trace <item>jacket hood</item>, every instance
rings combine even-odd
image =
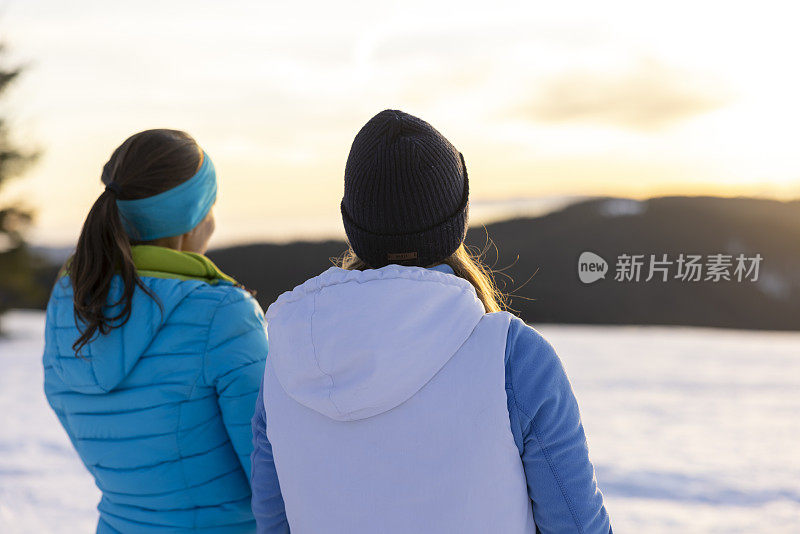
[[[134,292],[131,305],[132,313],[125,324],[102,335],[96,335],[82,350],[77,358],[71,346],[80,335],[73,311],[73,291],[67,274],[56,282],[48,309],[48,321],[55,325],[52,335],[57,350],[44,356],[65,385],[75,391],[87,394],[101,394],[113,390],[125,379],[148,348],[167,318],[188,294],[204,284],[231,284],[232,279],[223,274],[204,256],[151,246],[135,246],[133,250],[133,258],[142,281],[159,300],[155,300],[138,288]],[[112,281],[107,302],[118,302],[123,293],[123,282],[117,275]],[[117,315],[123,308],[119,305],[108,307],[107,316]]]
[[[299,403],[332,419],[343,421],[364,419],[392,409],[412,397],[445,365],[467,339],[484,314],[484,308],[470,283],[454,275],[423,268],[390,265],[377,270],[349,271],[334,267],[279,297],[266,312],[270,345],[269,357],[279,382],[289,396]]]
[[[123,326],[112,329],[104,335],[97,335],[82,349],[79,357],[75,356],[72,345],[80,334],[75,322],[72,306],[72,290],[68,277],[63,277],[56,284],[54,299],[51,303],[49,312],[55,314],[57,326],[54,330],[57,352],[50,360],[55,372],[67,387],[80,393],[99,394],[113,390],[130,372],[149,346],[165,320],[186,294],[175,286],[176,291],[169,293],[158,291],[157,295],[163,307],[163,312],[155,301],[138,289],[134,293],[132,308],[135,312]],[[109,299],[122,294],[122,283],[119,277],[114,277]],[[145,279],[144,283],[154,289],[152,285],[164,285],[165,280]],[[118,307],[111,307],[110,314],[119,313]]]

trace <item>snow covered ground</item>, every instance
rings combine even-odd
[[[550,339],[564,361],[580,403],[598,477],[617,533],[800,533],[800,333],[743,332],[706,329],[647,327],[544,326],[540,330]],[[0,532],[5,533],[93,533],[99,494],[44,400],[41,384],[42,313],[13,312],[2,319],[9,337],[0,340]]]

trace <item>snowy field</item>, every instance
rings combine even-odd
[[[598,476],[617,533],[800,533],[800,333],[772,333],[660,327],[587,327],[546,325],[541,328],[563,358],[578,397]],[[44,400],[40,362],[43,314],[15,312],[2,318],[9,337],[0,340],[0,531],[4,534],[29,533],[93,533],[99,494]]]

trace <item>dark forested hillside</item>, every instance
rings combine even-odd
[[[511,306],[528,322],[619,324],[672,324],[767,329],[800,329],[800,202],[702,197],[663,197],[640,202],[621,199],[600,199],[583,202],[539,218],[512,220],[471,229],[467,243],[484,249],[487,233],[497,248],[490,248],[485,260],[504,273],[497,280],[512,295]],[[216,250],[209,255],[224,269],[256,292],[264,308],[282,292],[331,266],[330,258],[339,255],[345,248],[344,242],[331,241],[316,243],[296,243],[284,245],[252,245]],[[701,256],[703,264],[718,253],[732,262],[727,272],[731,280],[706,281],[707,269],[702,270],[700,282],[677,278],[679,254]],[[578,279],[578,259],[583,251],[591,251],[609,262],[606,277],[588,285]],[[615,281],[617,259],[622,255],[644,255],[640,281]],[[736,259],[742,253],[747,259],[760,255],[758,279],[752,282],[753,274],[741,281],[736,281]],[[667,282],[659,270],[648,282],[650,254],[661,260],[667,253]]]
[[[800,201],[786,202],[750,198],[664,197],[639,202],[625,199],[597,199],[579,203],[542,217],[512,220],[471,228],[467,241],[472,247],[486,248],[488,236],[496,247],[489,247],[485,260],[501,273],[496,276],[501,287],[512,294],[511,305],[518,314],[531,323],[546,322],[604,324],[669,324],[764,329],[800,330]],[[211,251],[209,255],[221,268],[258,293],[257,298],[265,309],[279,294],[332,266],[331,259],[346,250],[344,241],[243,245]],[[704,264],[716,254],[729,258],[728,280],[705,280],[709,273],[705,264],[700,281],[679,278],[677,262],[681,254],[701,256]],[[592,252],[608,262],[606,277],[586,285],[578,277],[578,260],[582,252]],[[617,263],[622,254],[643,256],[639,281],[616,281]],[[746,259],[761,255],[757,280],[752,282],[753,274],[737,282],[736,259],[741,253]],[[52,266],[37,269],[36,276],[45,296],[65,252],[51,255]],[[650,254],[662,261],[664,253],[672,263],[667,267],[667,282],[659,270],[648,282]],[[14,307],[44,307],[44,298],[13,303]],[[47,260],[47,251],[37,250],[38,255]]]

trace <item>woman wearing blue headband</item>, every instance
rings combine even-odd
[[[203,255],[214,228],[212,209],[218,190],[213,162],[187,133],[171,130],[147,130],[128,138],[113,154],[101,173],[105,189],[89,212],[74,254],[55,286],[48,306],[44,359],[46,396],[102,493],[97,532],[255,532],[250,503],[250,455],[252,447],[249,426],[268,348],[262,313],[253,297]]]

